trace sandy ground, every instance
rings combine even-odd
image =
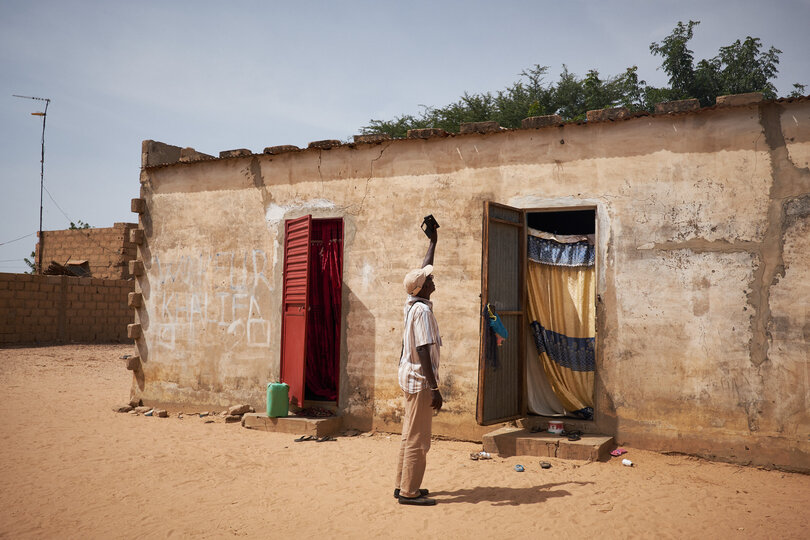
[[[543,471],[534,457],[470,461],[469,454],[481,446],[466,442],[433,441],[425,483],[440,502],[433,508],[399,506],[391,496],[398,436],[382,434],[341,438],[336,442],[293,442],[294,436],[247,430],[238,424],[210,423],[199,417],[161,419],[112,413],[112,406],[127,401],[131,377],[117,357],[131,352],[131,346],[76,346],[0,349],[0,435],[3,444],[0,465],[0,536],[12,538],[217,538],[237,536],[253,538],[536,538],[541,534],[566,539],[597,536],[620,538],[807,538],[810,521],[810,476],[734,466],[629,449],[635,468],[623,467],[618,458],[604,464],[551,460],[553,468]],[[522,474],[512,470],[518,462],[527,468]]]

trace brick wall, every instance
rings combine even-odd
[[[127,324],[133,323],[133,312],[127,305],[127,295],[134,290],[134,281],[71,277],[0,273],[0,344],[31,343],[108,342],[123,342],[127,340]]]
[[[137,224],[129,223],[115,223],[114,227],[70,230],[44,231],[36,249],[35,261],[38,261],[39,250],[43,249],[42,267],[46,269],[52,260],[64,266],[70,260],[86,260],[89,264],[91,277],[103,279],[130,279],[127,262],[136,258],[136,245],[130,242],[129,233],[130,229],[137,228]]]

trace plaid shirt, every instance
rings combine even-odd
[[[423,373],[417,350],[418,346],[429,345],[432,368],[438,385],[439,379],[438,375],[440,351],[442,343],[437,322],[432,310],[433,305],[430,301],[409,295],[404,307],[405,320],[403,338],[403,349],[399,365],[398,378],[400,386],[406,393],[413,394],[427,387],[428,383]]]

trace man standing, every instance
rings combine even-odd
[[[420,488],[426,465],[426,456],[430,447],[433,410],[440,411],[443,402],[438,386],[438,374],[441,339],[437,323],[432,310],[431,294],[436,290],[432,273],[437,234],[434,228],[429,234],[430,243],[421,267],[409,272],[403,281],[408,297],[404,306],[405,321],[403,337],[403,348],[399,364],[398,379],[405,396],[405,408],[394,495],[400,504],[429,506],[436,504],[436,500],[427,497],[429,490]]]

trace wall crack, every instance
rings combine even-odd
[[[771,322],[770,295],[771,288],[784,274],[785,269],[783,259],[784,237],[786,225],[786,208],[791,201],[810,192],[810,171],[796,167],[789,157],[780,119],[783,107],[775,102],[759,106],[759,115],[771,161],[772,184],[770,189],[767,228],[758,251],[760,261],[751,283],[751,291],[748,296],[748,303],[754,310],[754,315],[751,320],[751,331],[752,337],[749,342],[750,358],[753,365],[759,367],[768,360],[768,354],[770,337],[769,328]]]
[[[356,216],[362,212],[364,205],[370,189],[370,183],[374,176],[373,169],[375,162],[381,159],[385,151],[391,144],[390,142],[383,146],[378,156],[370,161],[370,172],[368,177],[366,178],[364,192],[362,197],[359,203],[348,205],[342,208],[347,214]],[[355,211],[348,210],[351,208],[356,206],[359,208]]]

